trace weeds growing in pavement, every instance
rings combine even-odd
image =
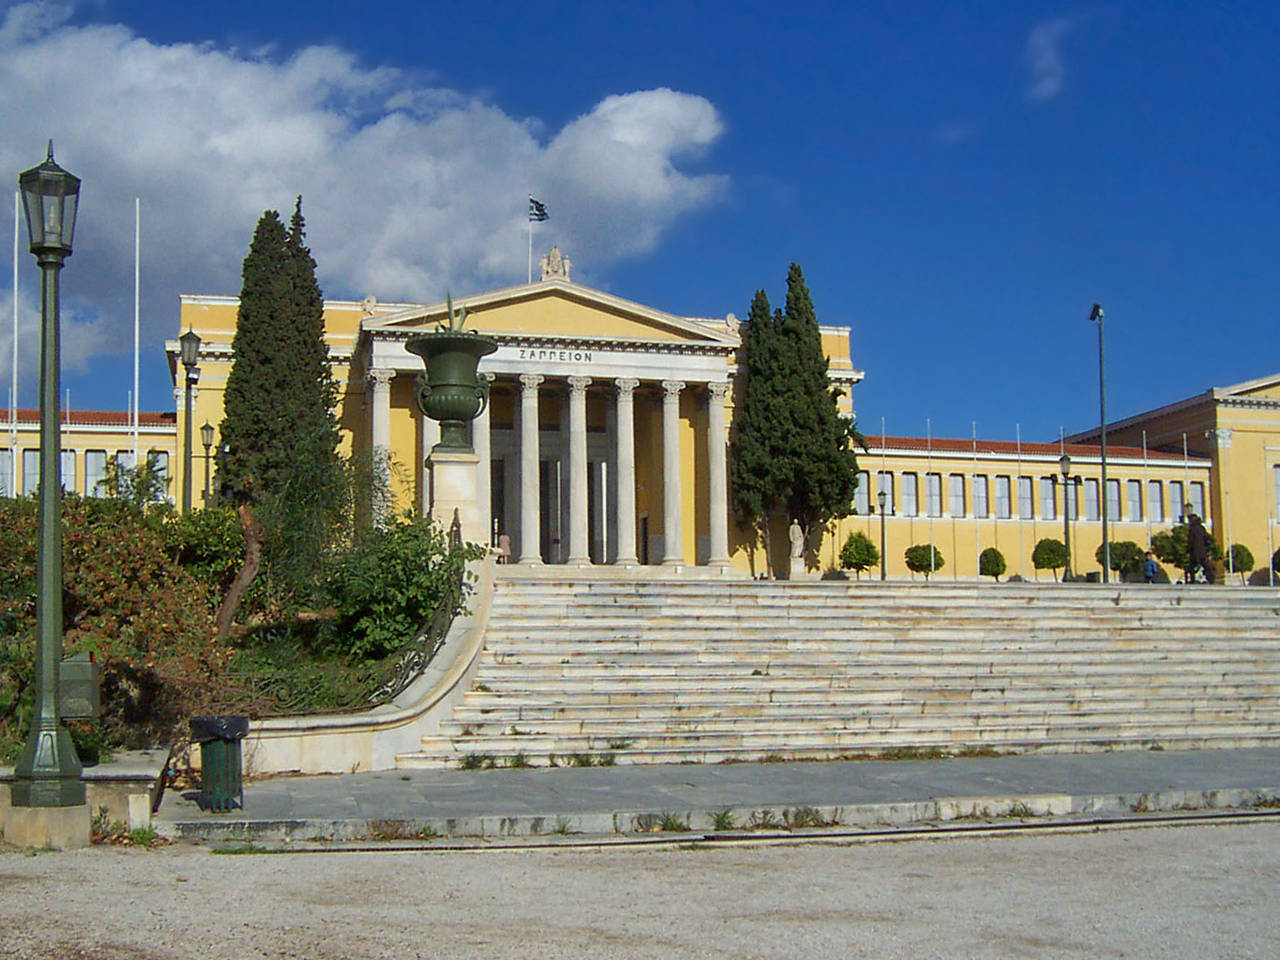
[[[733,814],[730,808],[712,812],[713,828],[716,830],[733,830],[735,826]]]

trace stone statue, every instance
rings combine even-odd
[[[726,315],[725,320],[726,329],[731,333],[736,334],[739,332],[740,322],[734,313],[731,312]]]
[[[546,255],[540,258],[541,280],[556,279],[570,280],[571,259],[562,254],[558,247],[553,246]]]
[[[791,558],[800,558],[803,556],[804,544],[804,533],[797,520],[793,520],[788,530],[788,534],[790,545],[790,554]]]

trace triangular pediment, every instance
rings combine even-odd
[[[1216,398],[1247,398],[1280,400],[1280,373],[1268,376],[1222,388],[1218,388],[1214,391]]]
[[[663,342],[678,341],[737,347],[741,340],[727,324],[679,317],[565,280],[554,279],[453,300],[455,310],[466,306],[468,330],[501,336],[628,340],[639,342]],[[447,305],[443,303],[408,308],[364,320],[364,329],[371,334],[435,329],[439,324],[447,323]]]

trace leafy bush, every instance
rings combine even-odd
[[[1145,556],[1143,549],[1136,543],[1132,541],[1116,541],[1110,543],[1110,569],[1120,574],[1123,579],[1131,579],[1140,576]],[[1105,554],[1103,545],[1099,545],[1095,553],[1095,558],[1100,565],[1105,565]]]
[[[167,742],[192,713],[205,711],[223,692],[220,677],[231,651],[215,643],[205,587],[179,567],[169,555],[161,538],[132,504],[122,500],[85,500],[69,497],[63,503],[63,645],[66,653],[91,652],[102,665],[103,716],[94,724],[81,725],[81,737],[88,742],[99,738],[108,746],[142,747]],[[37,525],[34,500],[0,500],[0,754],[11,754],[22,742],[29,717],[35,636]]]
[[[1245,575],[1254,568],[1255,560],[1249,548],[1243,544],[1237,543],[1231,546],[1229,555],[1231,569],[1241,577],[1241,582],[1245,583]]]
[[[994,546],[983,549],[979,556],[979,573],[983,576],[992,576],[998,583],[999,577],[1006,571],[1006,562],[1002,553]]]
[[[926,578],[932,573],[942,569],[945,563],[943,556],[936,548],[926,544],[918,544],[910,547],[906,550],[904,555],[907,567],[913,572],[925,574]]]
[[[849,535],[840,553],[840,561],[842,569],[851,569],[860,575],[861,572],[879,563],[881,558],[877,548],[868,536],[860,531],[855,531]]]
[[[337,613],[336,628],[328,631],[321,644],[326,648],[359,658],[380,658],[408,642],[449,593],[451,583],[461,576],[466,561],[484,556],[483,546],[465,543],[450,549],[444,531],[433,520],[407,516],[387,520],[382,528],[370,528],[336,558],[325,585],[326,594]],[[453,613],[460,612],[463,597],[459,594]]]
[[[1190,566],[1189,527],[1185,524],[1177,524],[1168,531],[1157,533],[1152,537],[1151,546],[1152,551],[1161,562],[1175,567],[1186,574]],[[1210,536],[1209,541],[1209,558],[1213,561],[1221,561],[1222,553],[1216,541]]]
[[[158,514],[153,521],[172,558],[208,589],[211,598],[217,598],[225,593],[243,559],[243,537],[236,511],[227,505],[196,509],[184,515],[172,509]]]
[[[1038,570],[1048,569],[1055,570],[1066,566],[1068,559],[1066,547],[1062,541],[1051,538],[1044,538],[1037,542],[1033,550],[1032,558],[1033,566]]]

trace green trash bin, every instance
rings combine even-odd
[[[198,803],[201,809],[207,811],[226,812],[238,807],[243,809],[242,753],[241,742],[248,732],[248,719],[244,717],[194,717],[191,721],[191,739],[201,745],[201,787]]]

